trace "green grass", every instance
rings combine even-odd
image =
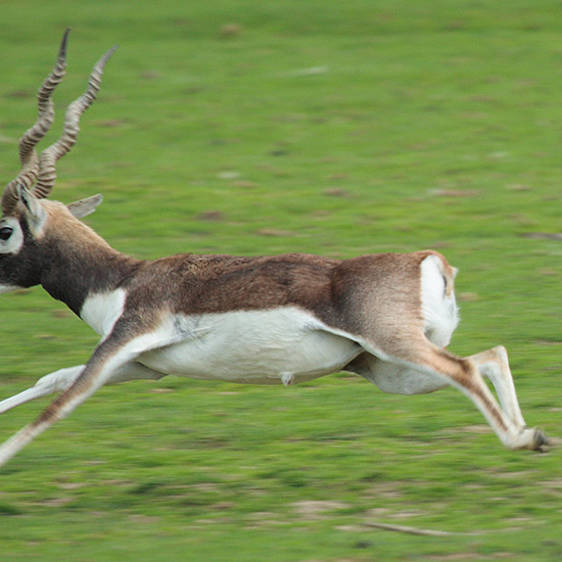
[[[501,343],[508,348],[526,420],[559,437],[562,420],[560,397],[560,302],[561,245],[545,235],[560,232],[562,169],[560,158],[562,18],[559,2],[401,1],[288,1],[126,2],[25,1],[2,4],[1,66],[0,171],[6,182],[17,173],[16,140],[35,117],[33,94],[52,64],[63,28],[71,26],[68,76],[55,95],[59,119],[49,140],[57,137],[65,105],[81,92],[92,64],[113,43],[121,46],[108,65],[98,102],[84,117],[78,146],[58,165],[59,179],[53,195],[66,203],[102,190],[106,203],[87,221],[116,248],[146,259],[181,251],[258,254],[304,251],[344,258],[369,252],[438,248],[461,270],[457,282],[463,314],[451,348],[464,355]],[[0,471],[0,560],[301,561],[442,560],[558,560],[562,557],[560,448],[544,455],[504,450],[474,407],[455,390],[411,398],[383,394],[359,378],[336,375],[285,390],[173,379],[102,389],[77,411],[36,440]],[[12,395],[51,370],[84,362],[96,343],[95,335],[38,289],[1,298],[1,396]],[[49,400],[41,400],[2,415],[2,440],[36,416]],[[460,533],[446,537],[415,536],[367,527],[373,521]],[[239,25],[230,36],[222,29],[229,24]]]

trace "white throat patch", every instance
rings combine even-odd
[[[126,296],[126,291],[122,289],[118,289],[110,292],[94,294],[86,298],[80,311],[80,317],[100,335],[104,337],[111,333],[114,325],[123,312]]]
[[[15,285],[0,284],[0,294],[8,293],[23,288]]]

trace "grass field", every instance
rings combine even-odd
[[[67,202],[101,191],[106,201],[87,221],[117,249],[145,259],[178,252],[258,254],[302,251],[344,258],[372,252],[439,248],[460,271],[456,284],[463,316],[451,346],[464,355],[503,343],[508,349],[526,421],[556,438],[562,434],[561,371],[561,270],[562,12],[559,2],[406,1],[232,0],[136,2],[22,0],[2,3],[0,110],[0,172],[6,183],[18,172],[16,140],[35,118],[35,91],[52,65],[63,29],[71,26],[68,76],[55,95],[59,120],[49,140],[57,137],[65,105],[81,92],[93,62],[113,43],[121,46],[108,65],[99,99],[83,119],[78,146],[58,165],[59,179],[52,197]],[[454,389],[417,397],[388,396],[360,378],[339,374],[289,388],[253,387],[170,378],[102,389],[77,411],[35,441],[0,471],[0,560],[188,561],[561,560],[562,482],[560,446],[545,454],[505,451],[471,403]],[[97,337],[59,303],[37,288],[0,299],[0,397],[18,392],[47,372],[86,361]],[[47,398],[2,415],[0,438],[6,439],[48,404]],[[446,536],[419,536],[372,527],[373,522],[451,532]]]

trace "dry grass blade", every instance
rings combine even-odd
[[[414,535],[431,536],[441,537],[445,536],[478,535],[483,534],[480,532],[462,533],[458,532],[451,532],[439,530],[423,529],[413,527],[375,522],[370,522],[366,523],[363,523],[364,526],[376,528],[389,531],[400,532]]]

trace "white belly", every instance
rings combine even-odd
[[[142,354],[138,361],[146,366],[163,373],[203,379],[216,379],[233,382],[271,384],[299,382],[340,370],[363,350],[359,345],[347,338],[324,331],[322,324],[311,315],[297,308],[289,307],[280,309],[261,311],[240,311],[178,318],[179,330],[187,335],[185,341]]]

